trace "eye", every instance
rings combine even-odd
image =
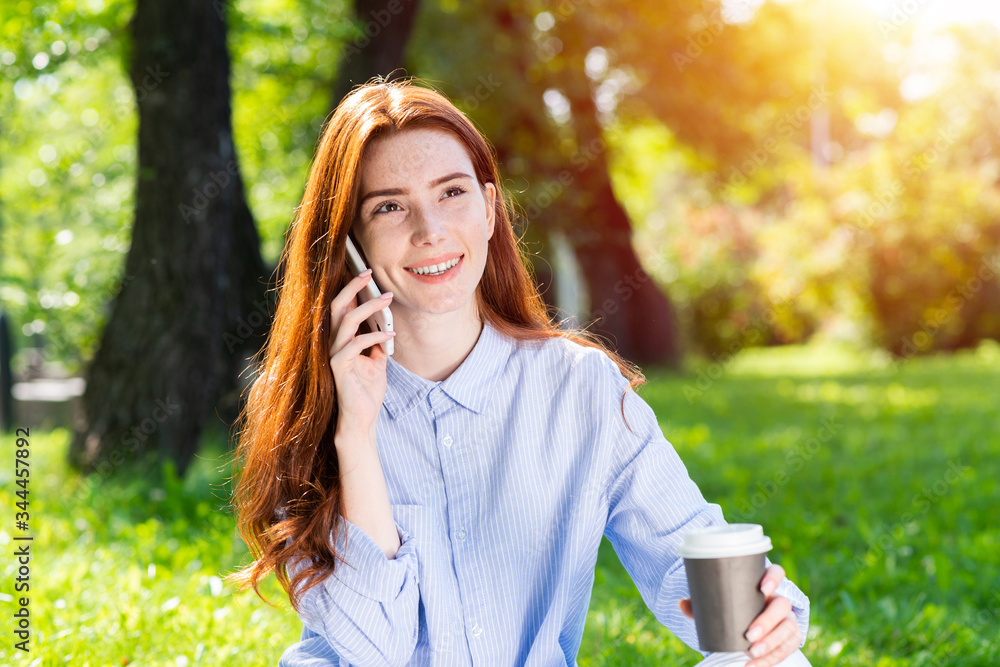
[[[388,210],[382,210],[389,206],[393,206],[400,207],[397,203],[389,201],[382,204],[376,209],[373,212],[373,216],[382,213],[390,213],[396,211]]]
[[[455,194],[448,198],[453,198],[467,191],[460,186],[456,186],[452,186],[448,188],[445,192],[446,195],[451,192],[455,192]]]

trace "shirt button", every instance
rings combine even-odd
[[[474,637],[477,637],[481,635],[484,629],[477,624],[472,628],[472,633]]]
[[[450,447],[453,443],[453,439],[450,435],[446,435],[443,439],[442,441],[443,443],[446,447]]]
[[[464,540],[467,534],[465,530],[464,529],[460,529],[456,532],[456,536],[461,540]]]

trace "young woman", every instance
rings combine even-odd
[[[287,244],[279,304],[259,375],[249,393],[238,452],[236,500],[240,530],[256,561],[231,577],[243,589],[254,587],[273,570],[305,624],[300,641],[284,652],[280,665],[573,665],[581,642],[601,537],[606,534],[655,617],[693,647],[697,647],[685,571],[677,550],[686,530],[725,522],[719,506],[707,503],[658,425],[652,409],[632,390],[645,381],[639,370],[582,332],[562,330],[552,322],[525,266],[492,149],[468,119],[439,93],[409,82],[374,82],[355,89],[336,109],[323,134]],[[772,564],[761,583],[767,606],[750,628],[752,667],[778,664],[802,645],[808,622],[808,599]],[[352,277],[345,261],[345,239],[350,233],[372,272]],[[369,332],[365,319],[390,304],[395,332]],[[373,278],[385,297],[357,305],[356,296]],[[394,355],[386,356],[381,344],[394,335]]]

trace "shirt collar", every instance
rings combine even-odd
[[[511,354],[514,342],[498,330],[484,317],[484,326],[476,343],[464,362],[444,381],[432,382],[413,373],[399,364],[390,356],[387,362],[387,390],[383,403],[395,421],[404,416],[436,386],[440,385],[442,390],[451,398],[466,408],[480,414],[484,411],[488,399],[495,386],[494,379]]]

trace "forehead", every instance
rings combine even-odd
[[[398,179],[410,179],[418,176],[425,180],[454,171],[463,171],[472,174],[472,161],[463,143],[452,133],[434,128],[409,129],[376,139],[367,146],[361,168],[362,186],[364,190],[386,187],[400,187],[406,185]]]

